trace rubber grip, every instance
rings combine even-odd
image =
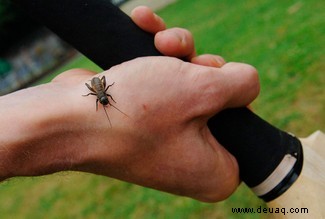
[[[154,47],[154,39],[152,35],[143,31],[136,26],[130,18],[107,0],[71,0],[67,1],[49,0],[16,0],[15,2],[35,18],[44,24],[94,62],[104,69],[108,69],[112,66],[137,57],[150,56],[157,56],[161,55]],[[276,185],[266,189],[263,194],[257,194],[266,201],[272,200],[280,195],[293,183],[300,173],[302,166],[302,150],[301,145],[298,139],[274,127],[256,115],[246,108],[239,108],[237,109],[226,109],[209,120],[208,125],[212,133],[221,144],[236,157],[240,170],[240,177],[249,187],[254,188],[264,184],[281,163],[286,155],[288,154],[298,160],[287,174],[277,181]]]

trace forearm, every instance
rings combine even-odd
[[[73,136],[78,135],[78,130],[72,114],[73,108],[68,102],[69,98],[58,98],[52,95],[54,93],[53,86],[48,84],[41,86],[27,89],[4,96],[0,97],[0,134],[0,176],[1,180],[12,177],[19,176],[28,176],[41,175],[59,171],[71,168],[74,162],[75,151],[75,147],[69,147],[69,142],[73,144],[74,140]],[[60,91],[56,95],[60,96]],[[72,100],[70,104],[74,105]]]
[[[93,76],[92,72],[78,69],[69,71],[62,74],[54,82],[26,89],[0,97],[0,170],[0,181],[11,177],[20,176],[38,176],[66,170],[74,170],[90,172],[122,179],[119,174],[126,165],[124,162],[133,151],[136,137],[129,130],[131,120],[118,111],[110,107],[106,108],[113,122],[111,129],[100,104],[97,113],[95,107],[96,97],[92,96],[85,97],[81,96],[88,93],[88,89],[84,84]],[[116,100],[120,100],[118,95],[112,94]]]

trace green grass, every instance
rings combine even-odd
[[[256,112],[276,126],[301,136],[306,136],[318,129],[325,131],[325,94],[324,90],[325,80],[325,20],[323,14],[325,7],[325,2],[317,0],[283,1],[264,1],[260,0],[244,1],[239,0],[227,1],[206,0],[198,1],[181,0],[158,12],[170,26],[180,26],[188,28],[193,32],[197,47],[198,53],[216,53],[222,55],[229,61],[237,61],[250,63],[259,70],[262,89],[259,97],[253,105]],[[258,207],[263,204],[243,184],[235,194],[226,201],[214,204],[205,204],[186,198],[178,197],[107,178],[88,174],[68,172],[44,177],[32,178],[18,178],[0,184],[0,218],[140,218],[266,218],[264,214],[243,214],[239,215],[231,213],[231,207]],[[44,83],[54,77],[58,73],[71,68],[86,68],[97,71],[101,70],[84,57],[78,57],[40,83]]]
[[[168,24],[189,28],[193,33],[199,53],[214,53],[221,54],[228,61],[234,61],[250,63],[259,70],[262,88],[260,96],[254,105],[255,110],[264,118],[281,128],[302,135],[307,135],[317,129],[325,130],[325,98],[324,91],[325,77],[324,70],[325,52],[325,19],[321,15],[325,8],[325,2],[316,0],[306,1],[264,1],[260,0],[246,1],[235,0],[231,1],[219,1],[206,0],[202,1],[190,1],[185,4],[182,0],[160,13]],[[188,16],[181,15],[188,10]]]
[[[118,181],[104,177],[81,173],[61,173],[45,177],[13,179],[3,183],[0,187],[1,198],[0,199],[1,206],[0,207],[1,218],[91,218],[169,218],[173,219],[184,218],[237,218],[236,215],[231,214],[231,207],[253,207],[257,208],[262,204],[252,194],[248,189],[242,186],[235,195],[226,201],[216,204],[201,203],[188,198],[178,197],[168,194]],[[255,218],[248,214],[241,218]]]
[[[54,77],[63,72],[71,69],[80,68],[87,69],[95,72],[99,72],[103,70],[95,64],[90,60],[85,57],[86,56],[80,55],[76,55],[78,56],[69,61],[65,64],[64,65],[59,67],[56,69],[51,73],[45,76],[38,81],[33,85],[36,85],[46,83],[52,80]]]

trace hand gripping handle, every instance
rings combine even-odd
[[[132,22],[130,18],[107,0],[71,0],[67,1],[49,0],[16,0],[17,4],[38,20],[44,24],[63,39],[69,43],[94,62],[104,69],[131,59],[144,56],[157,56],[162,55],[155,49],[152,35],[141,30]],[[273,200],[287,190],[300,174],[302,168],[303,156],[301,144],[297,138],[274,127],[246,108],[238,108],[236,109],[227,109],[216,115],[208,121],[208,126],[215,137],[225,148],[235,156],[239,164],[241,179],[261,198],[266,201]]]

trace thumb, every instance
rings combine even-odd
[[[232,108],[246,106],[249,104],[258,96],[260,89],[258,74],[257,70],[252,66],[248,64],[231,62],[226,64],[221,67],[224,77],[224,83],[229,86],[224,86],[226,90],[225,92],[227,100],[225,103],[224,108]]]

